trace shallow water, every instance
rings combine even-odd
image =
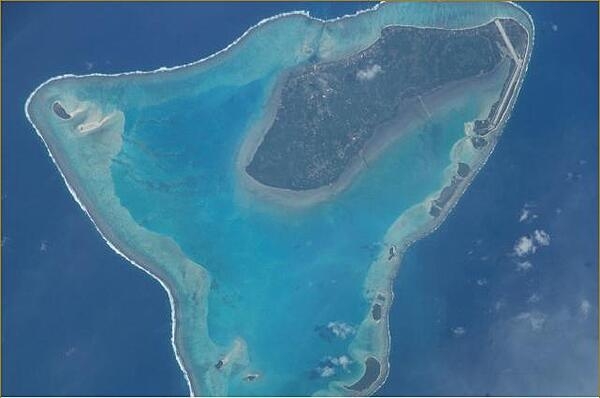
[[[463,124],[485,114],[497,96],[505,75],[499,74],[493,85],[454,99],[426,123],[415,127],[387,149],[379,159],[358,175],[349,188],[330,200],[301,210],[265,202],[244,190],[236,176],[235,157],[246,133],[261,116],[280,72],[307,59],[307,45],[329,60],[370,44],[383,26],[392,23],[457,28],[485,23],[494,16],[513,16],[528,25],[527,17],[519,9],[507,4],[473,6],[468,14],[460,13],[465,5],[408,5],[394,4],[322,27],[321,22],[297,15],[281,18],[258,28],[230,51],[205,63],[164,73],[56,80],[46,85],[33,98],[28,111],[70,184],[107,239],[165,281],[179,306],[179,350],[200,394],[261,395],[265,394],[306,395],[322,389],[339,394],[335,380],[347,383],[360,377],[365,353],[375,353],[384,363],[387,352],[387,323],[376,324],[367,318],[373,291],[390,295],[389,286],[396,265],[383,270],[377,261],[391,242],[399,242],[430,224],[418,206],[443,187],[461,155],[456,145],[465,135]],[[93,113],[94,108],[100,115],[115,115],[104,128],[85,137],[75,137],[69,129]],[[59,98],[70,111],[86,100],[91,105],[72,121],[53,120],[47,110],[47,103]],[[354,362],[346,368],[336,368],[334,378],[314,377],[322,358],[347,356]],[[353,335],[328,341],[315,330],[334,322],[352,325]],[[236,338],[242,338],[246,348],[237,347],[225,372],[216,372],[213,365],[231,349]],[[262,377],[255,383],[241,382],[242,374],[258,371]],[[404,213],[402,231],[389,229]],[[468,158],[472,166],[486,159],[487,151],[477,159]],[[350,32],[359,42],[340,40]]]
[[[598,57],[591,48],[597,48],[597,4],[580,4],[576,7],[559,3],[526,4],[536,24],[535,48],[528,73],[516,107],[505,132],[489,161],[443,225],[433,234],[417,243],[407,251],[394,286],[395,298],[390,315],[392,342],[390,377],[377,395],[424,396],[446,395],[455,396],[505,396],[596,395],[598,386],[598,212]],[[533,268],[519,270],[513,251],[515,240],[541,228],[551,236],[551,243],[527,258]],[[542,324],[535,328],[522,314],[536,314]],[[531,211],[527,220],[519,221],[524,207]],[[583,299],[592,304],[588,312],[582,312]],[[452,331],[461,326],[465,333],[459,336]]]

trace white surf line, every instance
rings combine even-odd
[[[156,275],[134,260],[129,258],[110,241],[99,228],[92,216],[78,196],[75,190],[71,187],[43,136],[32,120],[27,110],[29,104],[34,94],[47,84],[51,82],[69,78],[81,79],[88,77],[114,77],[136,75],[146,75],[174,71],[206,62],[227,52],[241,41],[253,31],[263,25],[281,18],[297,15],[301,15],[311,20],[329,23],[356,17],[362,14],[376,11],[387,1],[381,1],[372,7],[356,11],[355,13],[347,14],[330,19],[313,17],[308,11],[302,10],[281,13],[261,20],[249,28],[226,47],[208,56],[196,61],[170,67],[164,66],[148,71],[139,70],[126,72],[108,73],[94,73],[83,75],[68,73],[49,78],[38,86],[29,96],[24,106],[26,117],[43,143],[52,161],[58,170],[70,194],[83,211],[110,249],[133,265],[141,270],[159,282],[166,292],[169,300],[171,312],[171,343],[176,360],[182,372],[189,391],[189,396],[193,398],[197,395],[194,390],[187,370],[179,353],[175,338],[177,323],[176,325],[175,303],[171,292],[166,284]],[[374,388],[373,394],[385,383],[389,376],[391,331],[388,325],[387,330],[388,339],[386,360],[387,364],[385,376],[381,383]],[[535,26],[529,13],[516,3],[508,0],[505,4],[509,4],[520,10],[528,19],[535,33]],[[462,28],[447,28],[451,30],[466,30],[483,26],[491,21],[487,21],[478,25]],[[408,26],[424,28],[436,28],[438,26],[403,24],[400,26]],[[389,323],[389,310],[391,303],[385,316]],[[74,111],[77,115],[84,109]],[[515,75],[522,75],[522,73],[515,73]]]
[[[389,305],[384,307],[385,311],[384,315],[387,326],[387,335],[386,360],[387,364],[385,374],[383,380],[372,390],[371,395],[375,394],[387,381],[389,377],[391,342],[392,338],[389,326],[389,313],[394,299],[393,282],[394,278],[390,282],[390,286],[387,290],[391,293],[391,297]],[[518,4],[512,1],[507,1],[507,3],[519,9],[528,19],[532,30],[531,35],[527,29],[527,46],[525,52],[525,59],[530,60],[530,52],[535,40],[535,24],[530,14]],[[474,180],[476,176],[487,162],[494,150],[495,144],[487,155],[478,166],[472,171],[471,178],[471,182],[464,187],[461,196],[465,193],[469,186]],[[448,209],[439,225],[434,228],[430,233],[435,232],[443,223],[448,216],[455,208],[457,201],[452,207]],[[520,65],[519,73],[515,73],[519,78],[523,78],[528,69],[528,62]],[[402,257],[410,245],[418,240],[418,239],[413,242],[407,242],[408,246],[406,246],[400,254],[400,259],[395,266],[397,270],[400,266]],[[503,114],[504,121],[506,122],[510,115],[507,108]],[[516,97],[522,87],[519,86],[513,95]],[[522,27],[523,25],[519,22]]]
[[[303,16],[310,20],[326,23],[332,23],[360,16],[360,15],[377,11],[382,6],[389,2],[382,0],[370,8],[359,10],[354,13],[344,15],[330,19],[314,17],[307,10],[300,10],[285,12],[268,17],[261,20],[254,25],[250,27],[236,39],[224,48],[201,59],[183,64],[169,67],[162,66],[153,70],[140,70],[124,72],[108,73],[98,73],[98,72],[81,75],[77,75],[70,73],[60,75],[50,78],[38,86],[39,88],[50,82],[70,78],[79,79],[89,77],[115,77],[135,75],[146,75],[174,71],[191,66],[195,66],[201,64],[227,52],[256,29],[268,23],[281,18],[297,16]],[[460,28],[441,28],[437,25],[400,23],[391,26],[398,26],[439,29],[458,31],[470,30],[484,26],[491,22],[495,19],[493,17],[479,24],[475,24]],[[513,6],[525,13],[533,27],[533,21],[527,12],[515,2],[511,1],[505,3]]]
[[[494,22],[498,29],[501,35],[515,62],[519,67],[521,63],[521,62],[520,58],[518,56],[501,23],[499,19],[495,19]]]
[[[39,86],[29,96],[25,104],[25,113],[28,120],[45,146],[49,156],[60,174],[70,194],[91,222],[98,233],[112,251],[122,257],[131,264],[144,272],[157,281],[167,293],[171,311],[171,344],[178,365],[182,372],[191,398],[197,396],[193,390],[190,378],[187,369],[185,368],[183,360],[179,354],[178,348],[176,342],[176,318],[174,297],[167,284],[156,275],[128,256],[109,240],[100,228],[83,202],[79,197],[76,191],[70,184],[62,170],[58,162],[53,155],[48,144],[40,131],[31,118],[27,110],[30,102],[32,98],[40,88],[48,82],[54,80],[54,77]]]
[[[109,240],[102,231],[75,190],[70,184],[52,153],[48,144],[28,113],[28,107],[33,97],[42,87],[51,82],[71,78],[81,79],[88,77],[112,77],[161,73],[172,71],[204,63],[225,53],[234,47],[253,31],[263,25],[280,18],[298,15],[302,15],[309,19],[324,22],[334,22],[358,16],[364,13],[375,12],[385,1],[381,1],[370,8],[359,10],[352,14],[347,14],[331,19],[321,19],[311,16],[308,11],[294,11],[281,13],[261,20],[249,28],[226,47],[210,55],[199,60],[171,67],[163,66],[151,71],[138,70],[134,71],[117,73],[93,73],[85,75],[64,74],[49,78],[38,86],[28,97],[24,107],[26,117],[38,136],[42,140],[50,158],[59,172],[70,194],[91,222],[101,237],[111,250],[137,268],[141,270],[157,281],[167,293],[170,305],[171,331],[171,344],[178,365],[182,373],[187,386],[190,398],[200,395],[193,388],[189,374],[180,355],[176,341],[176,331],[177,327],[175,303],[173,295],[165,282],[141,264],[128,257]],[[86,110],[78,107],[71,116],[81,113]]]

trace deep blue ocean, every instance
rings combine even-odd
[[[392,335],[391,373],[380,395],[424,395],[595,394],[597,386],[598,318],[598,223],[597,4],[524,4],[536,22],[536,42],[528,74],[505,133],[489,161],[442,227],[408,251],[396,282],[396,296],[391,315]],[[72,199],[41,142],[25,118],[23,106],[28,94],[49,77],[66,73],[117,72],[177,65],[197,60],[224,47],[259,20],[284,11],[304,9],[319,17],[330,18],[367,7],[363,4],[288,3],[284,4],[68,4],[2,4],[2,216],[2,395],[187,395],[187,390],[170,345],[170,315],[167,297],[160,285],[111,251]],[[531,268],[519,271],[517,259],[511,254],[515,241],[540,229],[550,234],[550,244],[529,257]],[[518,222],[524,208],[529,212],[528,220]]]

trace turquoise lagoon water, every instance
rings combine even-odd
[[[376,323],[369,318],[370,305],[377,291],[391,300],[391,281],[399,264],[380,261],[392,244],[402,244],[411,235],[435,226],[422,203],[436,194],[447,182],[458,161],[465,161],[477,168],[489,154],[469,151],[464,124],[486,113],[499,94],[507,70],[500,70],[490,86],[474,88],[441,107],[431,120],[415,125],[354,179],[348,189],[326,201],[302,209],[273,203],[245,190],[238,177],[235,158],[246,134],[265,112],[269,97],[282,71],[306,61],[314,53],[325,61],[345,56],[372,44],[383,27],[392,24],[459,28],[479,25],[497,17],[513,17],[533,32],[529,17],[513,4],[418,4],[384,4],[376,10],[326,24],[299,14],[277,18],[254,29],[232,48],[205,62],[159,73],[110,76],[67,77],[46,83],[30,98],[28,113],[72,189],[106,239],[131,260],[156,275],[169,287],[176,312],[175,345],[194,393],[216,395],[283,395],[344,394],[341,388],[362,376],[364,359],[373,354],[386,366],[389,344],[386,322]],[[58,120],[49,109],[57,99],[70,111],[81,110],[71,121]],[[109,116],[106,125],[83,137],[74,130],[77,125]],[[331,325],[349,326],[347,336],[322,335]],[[349,365],[331,365],[327,358],[349,358]],[[249,372],[262,375],[255,383],[241,380]],[[219,371],[213,365],[225,357],[228,363]],[[323,374],[327,365],[335,374]]]

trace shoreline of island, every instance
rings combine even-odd
[[[178,336],[178,324],[177,319],[179,314],[178,305],[171,290],[168,278],[159,276],[157,272],[141,264],[148,264],[153,262],[137,261],[134,255],[125,254],[130,250],[124,249],[107,237],[111,233],[104,233],[95,218],[102,219],[94,216],[91,210],[91,201],[86,205],[77,190],[71,186],[67,178],[67,168],[62,167],[60,161],[55,158],[49,144],[32,119],[28,109],[32,99],[39,90],[46,86],[64,79],[83,79],[93,77],[125,77],[135,75],[150,75],[181,70],[198,65],[210,66],[210,61],[217,60],[248,38],[262,26],[281,18],[298,16],[325,23],[354,17],[361,14],[375,11],[386,2],[382,1],[372,7],[331,19],[321,19],[311,16],[309,12],[302,10],[280,13],[276,15],[262,19],[254,25],[245,30],[241,35],[224,48],[201,59],[180,65],[169,67],[164,66],[148,71],[139,70],[116,73],[92,73],[83,75],[65,74],[52,77],[37,86],[27,99],[24,106],[26,117],[44,144],[48,154],[58,171],[71,195],[110,249],[135,267],[141,270],[157,281],[167,293],[170,307],[171,329],[171,343],[175,358],[182,373],[188,389],[190,397],[201,396],[199,385],[192,372],[188,372],[186,364],[192,362],[185,356],[185,350],[179,350],[180,344]]]
[[[483,74],[448,83],[430,90],[402,104],[403,110],[391,120],[385,122],[377,128],[358,155],[348,165],[335,182],[315,189],[297,190],[268,186],[258,181],[245,170],[252,160],[274,121],[281,101],[280,95],[290,70],[280,76],[265,107],[266,110],[258,122],[250,128],[235,155],[235,168],[237,180],[241,189],[262,200],[287,208],[304,208],[326,201],[350,188],[355,179],[368,168],[370,163],[377,161],[380,155],[408,135],[425,126],[432,114],[443,111],[452,106],[453,96],[462,91],[467,90],[483,83],[484,90],[494,83],[483,80],[494,79],[496,74],[503,73],[504,62],[501,62],[490,71]]]
[[[458,188],[453,194],[451,198],[438,216],[432,218],[418,230],[409,234],[399,241],[388,242],[388,244],[397,246],[396,258],[386,281],[387,285],[385,289],[386,304],[381,307],[382,314],[380,319],[378,332],[385,329],[387,335],[383,338],[385,345],[385,361],[379,360],[380,368],[379,376],[366,390],[360,391],[360,395],[371,396],[386,382],[391,364],[389,362],[391,346],[391,331],[389,325],[390,310],[393,303],[394,293],[394,282],[400,269],[403,257],[408,249],[416,242],[435,232],[444,222],[454,209],[470,185],[489,159],[512,113],[517,98],[529,66],[535,39],[535,26],[532,20],[530,19],[532,29],[531,33],[526,27],[523,27],[528,36],[526,52],[518,78],[517,84],[512,93],[508,105],[504,110],[496,127],[485,136],[493,138],[489,143],[489,147],[484,156],[473,165],[468,176],[461,181]],[[421,207],[423,211],[429,212],[427,207],[441,190],[431,194],[421,202],[407,210],[404,214]],[[393,232],[395,225],[402,220],[402,214],[387,231],[386,238]],[[370,310],[363,322],[372,322]],[[376,266],[378,260],[374,260],[370,267]],[[357,380],[352,380],[353,384],[359,382],[362,377]],[[354,392],[346,387],[348,392]],[[366,361],[369,357],[362,359]]]
[[[155,271],[144,266],[145,262],[137,260],[135,255],[127,254],[130,251],[111,241],[109,234],[105,234],[89,208],[94,206],[88,206],[79,198],[78,193],[70,184],[58,161],[54,156],[49,145],[40,131],[29,115],[28,108],[32,97],[44,86],[52,82],[67,78],[108,77],[126,76],[140,74],[145,75],[178,70],[208,61],[228,51],[255,29],[271,21],[288,16],[301,15],[311,19],[323,22],[334,22],[346,18],[354,17],[361,14],[377,10],[385,2],[380,2],[373,7],[350,14],[327,20],[312,17],[305,11],[297,11],[279,14],[262,20],[247,30],[239,37],[225,48],[200,60],[173,67],[162,67],[152,71],[137,71],[112,74],[104,74],[96,73],[85,75],[66,74],[50,78],[36,88],[27,99],[25,106],[25,112],[29,121],[44,144],[51,159],[57,168],[71,195],[90,220],[110,249],[138,268],[157,280],[166,291],[171,309],[171,342],[177,362],[183,374],[191,396],[196,396],[199,391],[195,385],[199,385],[187,370],[186,363],[192,362],[186,359],[184,350],[177,349],[183,344],[177,341],[178,331],[178,304],[175,300],[166,277],[162,277]],[[530,20],[533,28],[533,23],[529,14],[516,4],[509,2],[522,11]],[[389,323],[389,309],[390,304],[384,315],[385,321]],[[386,363],[389,370],[389,346]],[[521,86],[522,80],[513,98],[517,96]],[[389,326],[385,326],[388,332],[388,340],[390,337]],[[486,159],[490,156],[493,150],[493,146]],[[376,392],[380,385],[369,394]],[[436,227],[427,233],[435,231]],[[414,25],[418,27],[426,27],[419,25]],[[386,369],[385,379],[388,373]]]
[[[77,181],[78,177],[68,171],[68,167],[64,167],[62,160],[59,159],[51,149],[53,146],[41,132],[33,121],[28,111],[30,100],[37,91],[37,88],[30,96],[26,102],[25,106],[27,118],[42,141],[53,163],[59,172],[71,196],[83,211],[101,237],[111,250],[131,264],[136,268],[138,268],[158,282],[166,292],[171,310],[170,316],[171,320],[171,343],[177,363],[183,374],[186,383],[190,392],[190,396],[195,396],[193,377],[187,371],[185,355],[178,349],[177,338],[178,330],[177,328],[178,304],[172,292],[174,289],[166,275],[162,275],[153,268],[160,269],[160,267],[148,267],[155,262],[138,254],[131,254],[131,250],[118,243],[121,240],[114,236],[110,228],[106,223],[102,222],[102,218],[95,215],[93,210],[94,206],[86,196],[85,192],[76,189],[69,183],[69,177]]]

